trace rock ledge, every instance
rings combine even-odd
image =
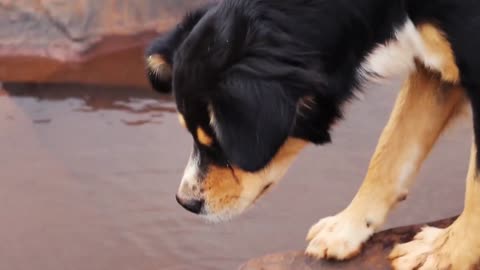
[[[444,228],[450,225],[456,218],[455,217],[426,224],[421,224],[396,228],[377,233],[367,242],[362,253],[357,257],[351,260],[344,262],[337,262],[317,261],[305,256],[302,251],[295,251],[273,254],[250,260],[239,268],[239,270],[384,270],[391,269],[390,264],[387,258],[394,245],[410,241],[422,228],[427,225]]]

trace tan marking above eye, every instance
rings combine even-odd
[[[178,116],[178,120],[181,125],[185,128],[187,128],[185,120],[183,115],[179,113]]]
[[[197,138],[199,142],[203,145],[208,146],[212,145],[213,141],[213,139],[200,127],[198,127],[197,130]]]

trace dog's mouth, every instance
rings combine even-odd
[[[268,183],[270,184],[265,185],[263,188],[256,197],[253,202],[255,203],[258,199],[264,195],[273,185],[273,183]]]

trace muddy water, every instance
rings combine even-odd
[[[307,149],[278,186],[246,214],[227,224],[210,225],[183,210],[175,202],[174,195],[191,146],[190,137],[178,125],[172,102],[151,92],[126,88],[81,87],[69,85],[56,86],[4,85],[5,90],[0,92],[0,269],[19,270],[130,270],[235,269],[247,259],[268,253],[303,248],[305,244],[303,240],[308,229],[318,218],[335,213],[347,204],[359,185],[378,136],[393,102],[397,83],[388,87],[374,88],[361,100],[348,107],[347,120],[334,130],[334,144],[324,147]],[[408,200],[393,213],[387,227],[433,220],[459,213],[463,205],[464,177],[466,173],[470,132],[469,122],[462,122],[445,135],[426,163]]]

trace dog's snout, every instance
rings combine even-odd
[[[185,199],[181,198],[177,193],[176,198],[177,202],[184,208],[189,211],[196,214],[200,214],[202,211],[204,204],[204,200],[202,199]]]

